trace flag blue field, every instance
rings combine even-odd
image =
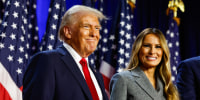
[[[58,38],[58,32],[61,21],[61,19],[64,14],[66,10],[66,4],[65,0],[51,0],[49,9],[49,13],[47,22],[46,31],[43,38],[39,49],[41,50],[39,51],[50,50],[55,49],[56,47],[62,43]]]
[[[170,57],[171,67],[172,77],[172,81],[175,83],[176,78],[177,74],[177,69],[178,63],[179,63],[181,58],[180,58],[179,41],[179,30],[178,25],[176,21],[175,19],[174,21],[174,14],[173,10],[169,10],[169,21],[168,26],[169,24],[168,28],[169,27],[166,33],[166,37],[168,44],[168,46],[170,50]]]
[[[36,9],[37,5],[37,0],[29,0],[28,2],[27,0],[28,15],[28,20],[27,18],[28,22],[28,41],[30,46],[30,50],[29,53],[30,51],[30,56],[31,56],[37,52],[38,52],[39,38],[38,29],[39,31],[37,21]]]

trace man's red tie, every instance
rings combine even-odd
[[[90,90],[93,100],[99,100],[99,98],[95,87],[90,75],[87,65],[87,61],[83,58],[80,60],[80,65],[81,63],[82,67],[84,74],[86,82]]]

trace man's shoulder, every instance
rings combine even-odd
[[[34,54],[31,58],[40,57],[46,57],[51,56],[55,56],[58,55],[56,56],[60,55],[64,55],[66,52],[66,50],[65,50],[61,47],[58,48],[50,50],[41,51]]]
[[[194,57],[186,59],[180,62],[178,66],[178,69],[186,68],[187,69],[193,69],[200,68],[199,65],[200,67],[200,56],[196,56],[198,57]]]
[[[55,50],[48,50],[37,52],[37,53],[33,55],[33,57],[36,56],[45,55],[49,55],[56,54],[58,52],[55,48]]]
[[[183,60],[182,62],[186,63],[195,62],[196,62],[196,61],[200,63],[200,56],[196,56],[198,57],[194,57]]]

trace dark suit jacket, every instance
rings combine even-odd
[[[40,53],[36,54],[31,60],[27,68],[26,72],[24,76],[23,85],[23,100],[93,100],[86,82],[82,74],[74,60],[64,46],[62,46],[57,49],[52,51],[47,51]],[[91,68],[93,71],[100,86],[104,100],[108,100],[107,95],[105,92],[104,84],[103,83],[103,79],[100,73]]]
[[[200,100],[200,56],[196,57],[194,57],[183,61],[179,64],[177,72],[177,87],[180,94],[181,100]]]

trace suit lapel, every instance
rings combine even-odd
[[[96,71],[97,70],[92,67],[91,68],[91,64],[90,67],[94,74],[99,85],[102,92],[103,98],[103,100],[107,100],[106,99],[107,94],[103,91],[105,91],[104,83],[102,83],[103,81],[101,77],[102,77],[100,73]]]
[[[64,62],[66,65],[66,66],[71,72],[78,82],[83,90],[87,96],[89,100],[92,100],[92,95],[91,97],[90,91],[85,80],[84,79],[84,78],[79,68],[78,67],[78,66],[72,57],[66,49],[62,46],[62,47],[58,49],[58,53],[59,51],[63,56],[61,58]]]
[[[98,80],[101,80],[99,75],[101,74],[97,72],[96,69],[94,69],[91,65],[90,63],[89,67],[90,65],[90,68],[94,74],[98,83],[100,86],[101,89],[101,81]]]
[[[153,87],[144,73],[140,68],[141,67],[137,67],[134,71],[133,69],[134,73],[135,73],[140,77],[136,79],[136,83],[149,95],[152,99],[156,97],[157,97],[157,93],[156,95],[157,92]]]

